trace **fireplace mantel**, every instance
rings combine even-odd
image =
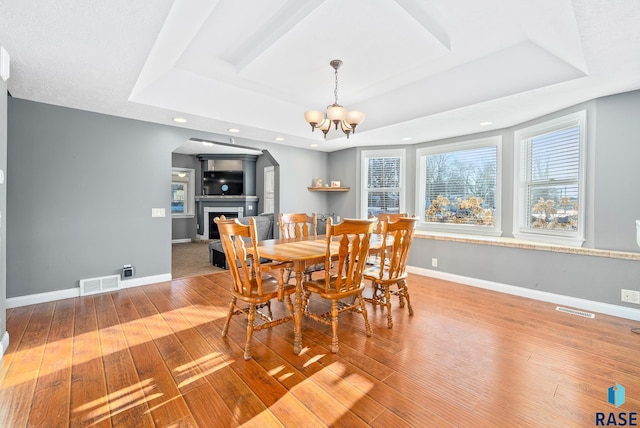
[[[232,202],[258,202],[258,196],[248,196],[226,195],[209,195],[205,196],[196,196],[196,202],[213,202],[217,201]]]
[[[209,235],[208,212],[240,212],[239,216],[243,216],[256,215],[257,213],[259,198],[255,196],[216,195],[208,196],[196,196],[197,214],[197,235],[199,239],[209,239]]]

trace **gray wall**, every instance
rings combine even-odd
[[[13,178],[8,187],[7,276],[7,296],[12,297],[76,287],[80,279],[119,273],[124,264],[134,264],[138,277],[171,273],[171,225],[169,189],[171,177],[171,151],[184,139],[167,127],[15,99],[9,102],[8,151],[8,171]],[[151,208],[165,208],[166,218],[151,218]]]
[[[587,146],[586,241],[584,247],[610,250],[640,252],[636,243],[635,219],[640,219],[640,200],[637,189],[640,185],[640,169],[637,165],[640,156],[640,90],[628,93],[606,97],[578,105],[511,128],[439,141],[407,146],[406,191],[408,213],[418,213],[415,204],[416,163],[415,150],[423,146],[475,139],[491,135],[501,135],[503,139],[502,218],[503,236],[512,237],[513,197],[513,133],[516,128],[528,126],[586,108],[588,116]],[[640,290],[640,262],[634,261],[454,242],[437,241],[417,238],[414,242],[409,261],[409,265],[490,281],[607,303],[637,308],[637,305],[620,303],[620,288]],[[358,183],[349,191],[350,204],[338,199],[329,199],[331,207],[346,217],[359,215],[360,182],[360,154],[362,150],[384,148],[380,147],[362,147],[329,154],[330,176],[344,175],[346,183]],[[438,258],[438,268],[431,267],[431,258]]]
[[[5,174],[5,180],[3,184],[0,184],[0,340],[6,332],[6,270],[7,264],[6,256],[7,252],[6,243],[6,237],[7,225],[6,221],[7,215],[7,183],[8,177],[6,177],[7,167],[7,85],[5,81],[0,78],[0,168]]]
[[[324,213],[332,213],[343,218],[357,218],[357,203],[361,193],[356,190],[360,188],[359,177],[359,162],[360,164],[359,152],[354,148],[333,152],[329,154],[329,160],[330,170],[325,180],[329,181],[334,180],[342,181],[340,185],[351,189],[347,192],[317,192],[326,198],[328,210]]]
[[[597,248],[628,251],[640,251],[636,242],[635,220],[640,218],[640,140],[640,90],[628,93],[597,99],[597,120],[595,134],[596,138],[594,175],[595,181],[595,199],[593,216],[595,224],[594,243]],[[640,288],[640,278],[635,283],[635,289]]]
[[[187,129],[132,120],[11,98],[8,107],[8,160],[7,171],[11,178],[7,185],[7,271],[6,294],[8,298],[77,287],[80,279],[119,273],[123,265],[130,263],[136,267],[136,278],[170,273],[172,228],[169,193],[173,150],[191,137],[224,142],[224,136]],[[268,150],[280,165],[280,209],[287,211],[325,211],[325,200],[305,189],[315,176],[325,176],[327,168],[327,154],[319,152],[235,138],[239,144]],[[151,208],[165,208],[166,218],[151,218]]]

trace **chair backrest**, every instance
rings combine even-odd
[[[333,225],[330,217],[327,221],[325,268],[325,285],[329,285],[332,275],[336,273],[336,289],[347,292],[360,287],[363,280],[363,273],[365,269],[369,250],[371,236],[373,232],[375,220],[344,219],[342,223]],[[340,245],[337,259],[332,261],[331,252],[331,246],[336,244]],[[335,271],[331,270],[333,264]]]
[[[384,222],[395,221],[400,218],[409,216],[408,213],[386,213],[382,212],[378,213],[377,217],[372,214],[370,218],[378,219],[375,229],[375,233],[378,234],[382,233],[382,223]]]
[[[411,246],[418,217],[401,217],[394,221],[386,221],[382,222],[382,235],[383,243],[393,242],[390,246],[383,245],[381,250],[379,278],[383,278],[386,269],[388,272],[388,278],[399,278],[405,275],[408,256]]]
[[[309,236],[316,237],[317,233],[316,229],[317,223],[317,216],[315,213],[310,216],[305,213],[301,213],[289,214],[279,213],[279,223],[281,238],[285,239],[309,237]]]
[[[236,218],[228,219],[215,217],[214,221],[218,226],[222,245],[233,281],[233,287],[236,292],[245,296],[250,296],[256,292],[258,296],[263,295],[262,286],[262,278],[260,268],[260,259],[256,236],[257,236],[255,220],[250,217],[248,225],[241,224]],[[247,252],[246,247],[247,242],[253,246],[254,250],[252,258]]]

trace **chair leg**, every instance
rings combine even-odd
[[[289,295],[288,294],[285,298],[285,303],[289,311],[290,316],[293,317],[294,313],[294,308],[291,300],[291,296]]]
[[[332,334],[333,334],[332,338],[332,342],[331,351],[334,353],[338,353],[339,348],[338,343],[338,300],[332,300],[331,305],[331,316]]]
[[[388,327],[390,330],[393,326],[393,322],[391,310],[391,300],[390,289],[390,285],[386,285],[384,288],[385,296],[385,300],[387,312],[387,321]]]
[[[365,302],[363,297],[361,293],[358,297],[360,306],[360,309],[364,319],[365,325],[366,334],[368,337],[372,336],[372,330],[368,320],[368,315],[366,309]]]
[[[398,290],[399,306],[400,308],[404,308],[405,306],[405,294],[402,288],[402,286],[399,281],[397,284]]]
[[[226,337],[227,335],[231,319],[235,310],[236,298],[237,297],[233,297],[231,302],[230,305],[229,311],[223,328],[221,336]]]
[[[267,312],[269,318],[272,319],[273,317],[272,311],[271,308],[271,300],[270,300],[266,302]]]
[[[254,324],[256,313],[256,304],[249,304],[249,310],[247,316],[247,339],[245,347],[244,356],[244,360],[250,360],[252,356],[252,337],[254,329]]]
[[[378,290],[378,286],[376,282],[374,281],[373,280],[371,285],[372,287],[372,299],[376,299],[377,297]]]
[[[310,299],[311,292],[305,290],[303,294],[303,295],[302,303],[303,313],[308,312],[309,299]]]
[[[402,291],[401,296],[402,294],[406,298],[409,314],[411,316],[415,315],[411,305],[409,292],[408,291],[408,287],[406,283],[406,280],[402,280],[398,285],[401,289]]]

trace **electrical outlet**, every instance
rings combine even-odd
[[[436,258],[432,258],[432,267],[437,267],[438,265],[438,259]]]
[[[640,304],[640,291],[636,291],[632,290],[622,289],[621,292],[621,301],[631,303]]]

